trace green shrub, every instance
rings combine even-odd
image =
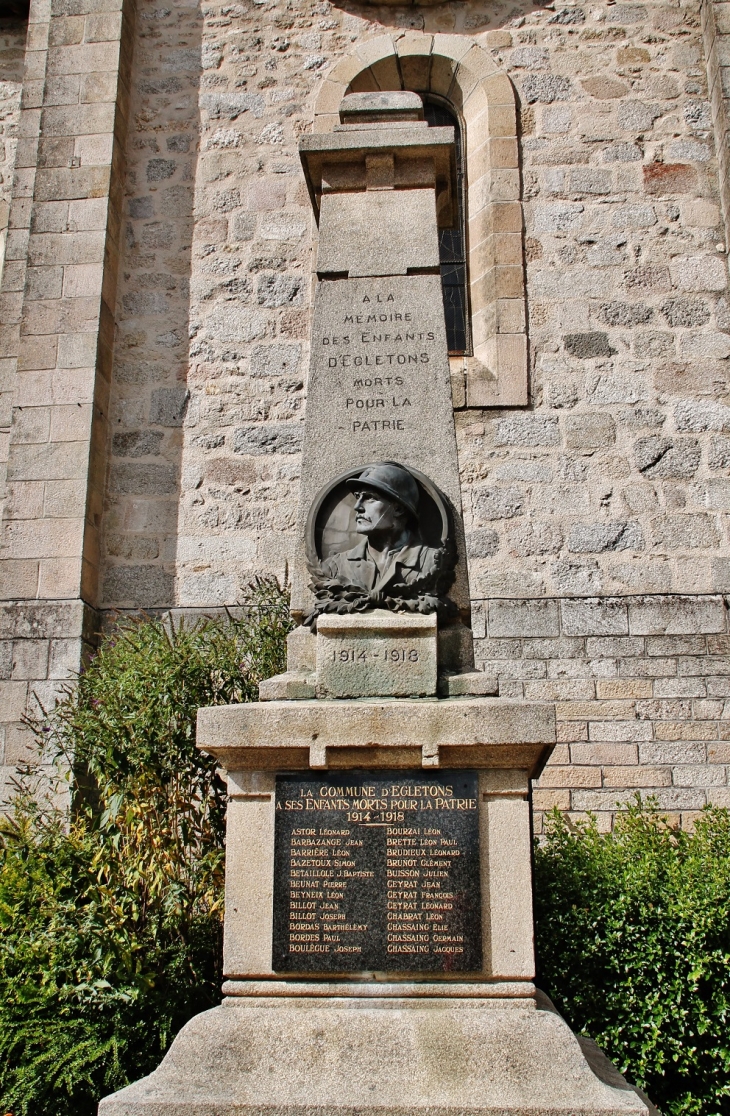
[[[82,1116],[96,1112],[97,1099],[154,1069],[178,1028],[195,1013],[219,1002],[225,791],[213,760],[195,749],[195,717],[198,706],[256,699],[258,681],[284,669],[286,634],[290,627],[287,597],[274,581],[262,581],[253,586],[242,619],[209,620],[174,628],[149,618],[120,622],[54,713],[34,726],[46,749],[65,755],[79,774],[71,813],[55,808],[28,771],[10,817],[0,824],[0,1111],[19,1116]]]
[[[713,1116],[730,1112],[730,813],[722,808],[703,811],[692,833],[672,829],[651,806],[638,802],[619,816],[613,834],[599,835],[594,821],[572,827],[556,810],[549,816],[546,839],[535,849],[535,892],[538,980],[574,1029],[594,1039],[636,1086],[642,1087],[667,1116]]]

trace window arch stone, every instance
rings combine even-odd
[[[451,358],[455,405],[476,407],[525,405],[528,401],[528,355],[526,330],[525,277],[522,244],[523,224],[518,156],[516,99],[513,84],[488,53],[470,37],[409,31],[398,35],[382,35],[360,44],[336,63],[324,80],[317,96],[313,130],[326,133],[339,123],[338,107],[345,93],[404,89],[424,94],[434,94],[447,100],[461,117],[466,155],[468,252],[473,356]]]

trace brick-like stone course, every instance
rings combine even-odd
[[[4,736],[1,799],[11,772],[28,757],[31,735],[22,717],[53,705],[63,683],[79,670],[96,626],[87,620],[96,597],[105,468],[100,445],[106,422],[119,232],[120,149],[126,128],[126,101],[131,44],[121,2],[94,3],[32,0],[28,22],[8,233],[0,297],[0,381],[10,403],[3,457],[8,462],[0,558],[0,595],[5,625],[13,628],[9,678],[0,684],[0,724]]]
[[[121,0],[100,14],[92,4],[77,3],[70,18],[63,3],[53,10],[41,0],[34,0],[30,8],[10,222],[0,301],[0,362],[12,400],[9,434],[7,492],[3,518],[3,577],[0,589],[2,599],[82,598],[94,603],[97,584],[104,471],[98,453],[107,419],[114,295],[118,261],[120,146],[126,127],[126,102],[131,44]]]
[[[99,626],[99,616],[81,602],[45,601],[20,606],[16,603],[0,603],[0,808],[13,796],[18,766],[31,762],[47,768],[54,757],[39,752],[32,733],[25,720],[27,715],[40,717],[43,711],[51,708],[77,673],[93,646]]]
[[[486,616],[475,650],[478,665],[499,679],[500,692],[513,697],[538,696],[537,685],[557,703],[558,746],[534,789],[537,828],[541,828],[543,812],[555,806],[579,816],[594,811],[602,828],[609,828],[618,803],[626,803],[636,791],[655,798],[659,806],[680,824],[691,825],[697,810],[708,804],[729,802],[730,738],[728,602],[720,595],[529,601],[491,601],[476,609],[477,621]],[[541,632],[535,618],[551,617],[551,633]]]

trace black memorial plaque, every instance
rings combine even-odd
[[[273,969],[286,972],[401,971],[432,972],[480,971],[482,965],[477,776],[474,772],[357,772],[338,774],[277,776],[276,790]]]

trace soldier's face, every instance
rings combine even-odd
[[[399,525],[399,509],[395,503],[370,490],[363,489],[356,492],[355,514],[356,524],[358,532],[366,536],[375,531],[386,531],[394,529]]]

